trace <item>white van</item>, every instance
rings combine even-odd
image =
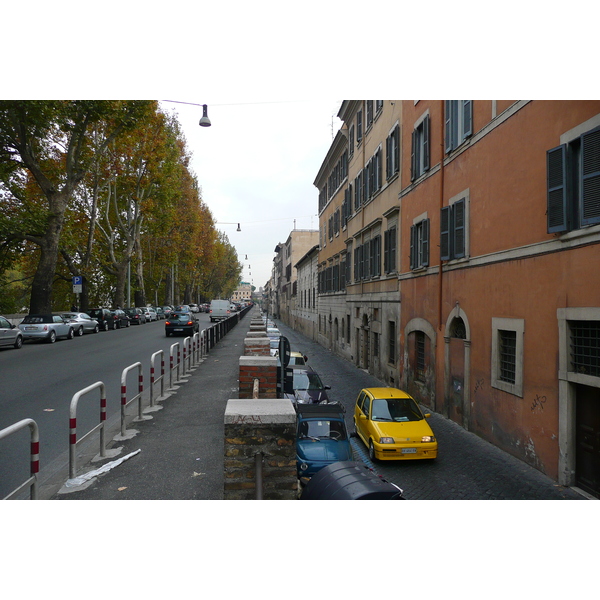
[[[230,302],[227,300],[212,300],[210,304],[210,308],[209,313],[211,322],[222,320],[227,318],[231,316],[230,306]]]

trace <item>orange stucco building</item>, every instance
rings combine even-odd
[[[418,400],[562,483],[600,496],[600,101],[404,101],[345,101],[339,114],[348,151],[338,135],[315,183],[320,190],[321,229],[319,315],[324,344],[392,385],[407,388]],[[346,202],[361,181],[358,175],[374,164],[388,165],[388,151],[396,151],[396,172],[372,186],[362,203]],[[372,125],[359,142],[355,132],[369,102],[378,108]],[[334,190],[326,190],[332,166],[345,151],[349,156]],[[339,259],[345,271],[344,286],[331,286],[326,270]],[[340,208],[343,226],[329,230],[329,221]],[[367,248],[369,264],[356,268],[356,260],[365,260],[361,248]],[[390,141],[396,126],[399,132],[399,149]]]

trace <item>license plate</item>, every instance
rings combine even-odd
[[[414,448],[404,448],[400,451],[404,454],[409,454],[416,453],[418,449]]]
[[[26,327],[24,328],[28,331],[36,331],[37,329],[37,327],[33,326],[28,326],[30,327]]]
[[[184,330],[181,328],[176,328],[175,327],[174,331],[180,332]]]

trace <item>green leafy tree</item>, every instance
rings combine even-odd
[[[0,101],[0,176],[8,195],[17,202],[22,199],[21,193],[32,180],[39,189],[41,202],[33,212],[37,224],[43,218],[43,226],[39,228],[38,235],[31,235],[27,238],[40,247],[39,261],[33,278],[30,301],[30,312],[46,312],[52,310],[53,281],[55,276],[66,212],[72,201],[75,191],[100,155],[122,133],[135,126],[136,122],[152,107],[152,103],[145,101]],[[92,125],[101,121],[108,123],[107,134],[99,147],[93,147],[89,133]],[[16,223],[16,229],[25,240],[26,223]],[[24,217],[25,211],[21,210],[19,214]]]

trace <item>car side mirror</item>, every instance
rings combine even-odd
[[[431,416],[431,414],[429,413],[425,413],[424,416],[426,418],[430,418]]]
[[[365,414],[360,414],[359,417],[362,420],[367,420],[367,418]]]
[[[326,390],[330,390],[331,388],[331,386],[327,385],[325,385],[324,388]]]

